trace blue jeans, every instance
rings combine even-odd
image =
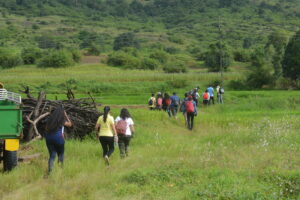
[[[63,164],[64,158],[64,142],[63,144],[59,144],[52,142],[46,141],[46,143],[48,150],[49,154],[48,167],[48,173],[50,173],[52,171],[54,163],[56,157],[56,153],[58,156],[58,163],[59,161],[62,165]]]
[[[219,103],[223,104],[224,102],[222,96],[222,94],[219,94],[218,97],[218,103]]]

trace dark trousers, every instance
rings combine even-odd
[[[195,114],[193,113],[187,113],[187,123],[188,129],[192,130],[193,129],[194,119]]]
[[[171,106],[170,108],[172,116],[176,117],[178,110],[178,106]],[[169,114],[169,116],[170,116],[170,115]]]
[[[48,167],[48,172],[50,173],[52,171],[54,163],[56,157],[56,153],[58,156],[58,163],[59,161],[62,165],[63,164],[64,158],[64,144],[58,144],[51,142],[46,142],[46,143],[48,150],[49,154]]]
[[[120,152],[120,157],[122,158],[126,158],[124,157],[128,156],[129,152],[128,153],[129,149],[129,146],[131,138],[131,136],[125,136],[121,135],[121,137],[119,134],[118,139],[118,144]]]
[[[210,105],[211,103],[211,101],[213,105],[214,103],[214,96],[211,96],[209,102]]]
[[[114,151],[114,137],[104,136],[100,136],[99,139],[100,142],[103,150],[103,157],[108,156],[109,158]]]

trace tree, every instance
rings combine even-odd
[[[265,47],[266,51],[267,50],[273,47],[274,47],[275,52],[268,55],[271,57],[271,61],[273,65],[274,69],[274,74],[276,79],[280,77],[282,74],[282,64],[281,64],[284,52],[284,50],[286,46],[288,38],[287,38],[285,33],[276,31],[276,32],[271,33],[268,37],[268,41]]]
[[[284,54],[282,64],[283,76],[290,79],[295,80],[300,79],[300,31],[298,31],[289,41]]]
[[[225,44],[218,43],[210,45],[209,50],[205,55],[205,64],[208,68],[209,66],[209,71],[217,72],[221,71],[221,66],[226,70],[230,64],[231,62],[231,55]]]
[[[114,41],[114,45],[113,49],[115,50],[119,50],[123,48],[124,47],[134,47],[138,48],[139,47],[139,43],[136,39],[134,33],[130,32],[126,33],[124,33],[119,35]]]

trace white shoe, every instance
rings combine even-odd
[[[109,158],[106,154],[104,158],[104,159],[107,166],[109,166],[110,162],[109,164]]]

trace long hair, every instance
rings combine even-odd
[[[65,121],[65,117],[64,110],[62,106],[63,105],[60,105],[53,111],[47,120],[46,125],[46,129],[47,133],[54,133],[60,128],[64,125]]]
[[[110,110],[110,107],[109,106],[105,106],[104,109],[103,121],[106,123],[107,117]]]
[[[127,120],[126,119],[131,117],[130,113],[129,112],[126,108],[122,108],[124,109],[121,109],[120,116],[123,120]]]

